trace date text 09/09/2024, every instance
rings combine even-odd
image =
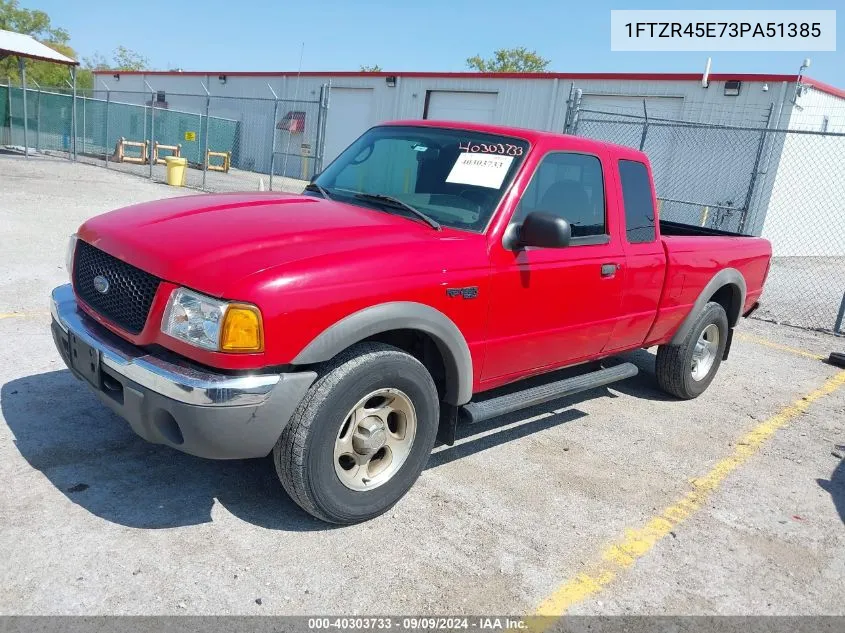
[[[307,624],[308,630],[468,630],[509,631],[528,629],[528,624],[523,618],[506,616],[454,617],[385,617],[323,617],[309,618]]]

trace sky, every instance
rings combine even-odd
[[[107,56],[121,44],[149,58],[152,68],[209,71],[297,71],[302,53],[302,71],[357,71],[361,65],[379,65],[384,71],[467,71],[465,59],[474,55],[490,56],[495,49],[524,46],[551,60],[549,70],[560,72],[702,72],[709,53],[610,52],[610,9],[704,8],[709,9],[838,9],[837,32],[844,33],[845,7],[841,0],[804,3],[779,1],[709,2],[693,5],[665,2],[526,0],[240,0],[20,0],[20,5],[46,11],[54,24],[70,31],[72,45],[83,59],[97,52]],[[784,53],[712,52],[713,72],[796,74],[805,56],[813,60],[807,75],[845,89],[845,46],[840,35],[837,52]]]

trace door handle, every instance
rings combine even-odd
[[[605,278],[609,278],[614,276],[619,266],[617,263],[606,263],[601,265],[601,276]]]

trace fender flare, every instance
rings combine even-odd
[[[470,351],[462,332],[449,317],[431,306],[414,302],[390,302],[366,308],[345,317],[329,327],[312,340],[291,362],[295,365],[308,365],[326,361],[352,345],[374,335],[393,330],[404,329],[419,330],[431,336],[444,360],[446,382],[444,399],[449,405],[463,405],[472,398],[473,365]]]
[[[738,288],[740,293],[740,299],[736,314],[728,314],[728,320],[731,328],[735,327],[745,302],[747,291],[747,286],[744,278],[740,272],[733,268],[725,268],[717,273],[705,286],[694,303],[689,313],[671,339],[671,344],[678,344],[684,340],[696,319],[704,309],[710,298],[724,286],[732,285]]]

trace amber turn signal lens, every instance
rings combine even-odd
[[[225,314],[221,330],[220,350],[230,352],[258,352],[263,351],[263,326],[260,313],[256,307],[242,304],[230,304]]]

